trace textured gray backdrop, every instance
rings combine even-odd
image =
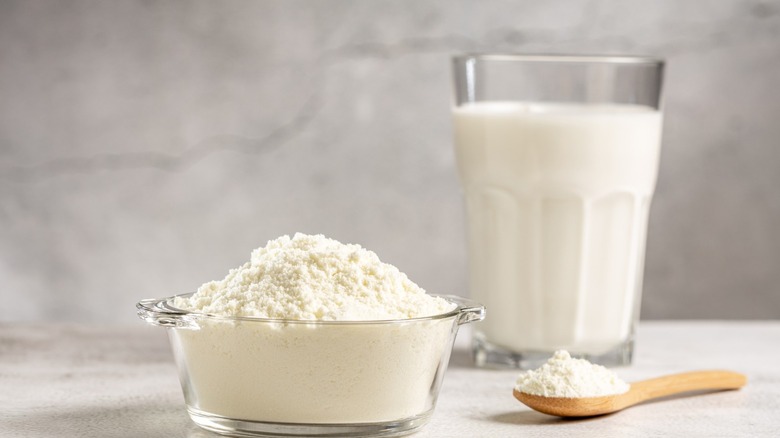
[[[0,321],[29,320],[132,322],[137,299],[187,292],[248,260],[250,250],[279,235],[302,231],[362,244],[397,266],[432,293],[466,294],[464,216],[451,147],[449,56],[464,51],[649,54],[667,57],[666,124],[659,183],[651,215],[643,312],[645,318],[780,318],[780,2],[776,1],[403,1],[163,1],[1,0],[0,5]]]

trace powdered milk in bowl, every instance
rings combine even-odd
[[[151,324],[167,327],[189,414],[199,426],[224,434],[299,436],[396,436],[413,432],[426,423],[433,410],[459,324],[483,319],[485,308],[458,297],[428,295],[394,267],[381,262],[375,254],[356,245],[345,245],[326,237],[297,234],[293,237],[283,236],[252,252],[251,261],[232,271],[222,280],[204,284],[196,293],[138,302],[138,315]]]

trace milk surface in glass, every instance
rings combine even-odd
[[[482,102],[462,105],[454,109],[457,162],[465,193],[469,229],[470,287],[472,297],[486,306],[489,316],[475,329],[497,346],[516,351],[551,351],[564,348],[576,354],[599,355],[619,346],[630,338],[641,295],[646,223],[657,174],[660,145],[661,113],[653,108],[635,105],[609,104],[602,105],[506,102]]]

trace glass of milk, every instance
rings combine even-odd
[[[662,122],[661,107],[662,60],[639,57],[568,56],[465,55],[454,58],[454,121],[456,157],[467,210],[470,291],[472,298],[487,306],[487,318],[476,326],[472,345],[478,365],[530,368],[538,366],[559,348],[605,366],[631,363],[635,326],[639,316],[648,213],[657,177]]]

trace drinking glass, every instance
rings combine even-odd
[[[631,364],[635,327],[639,317],[648,214],[657,176],[661,137],[661,92],[663,61],[646,57],[471,54],[454,57],[454,99],[453,116],[456,158],[466,204],[469,266],[469,286],[471,297],[487,306],[487,318],[475,326],[472,347],[477,364],[523,368],[536,367],[555,351],[561,349],[603,365]]]

